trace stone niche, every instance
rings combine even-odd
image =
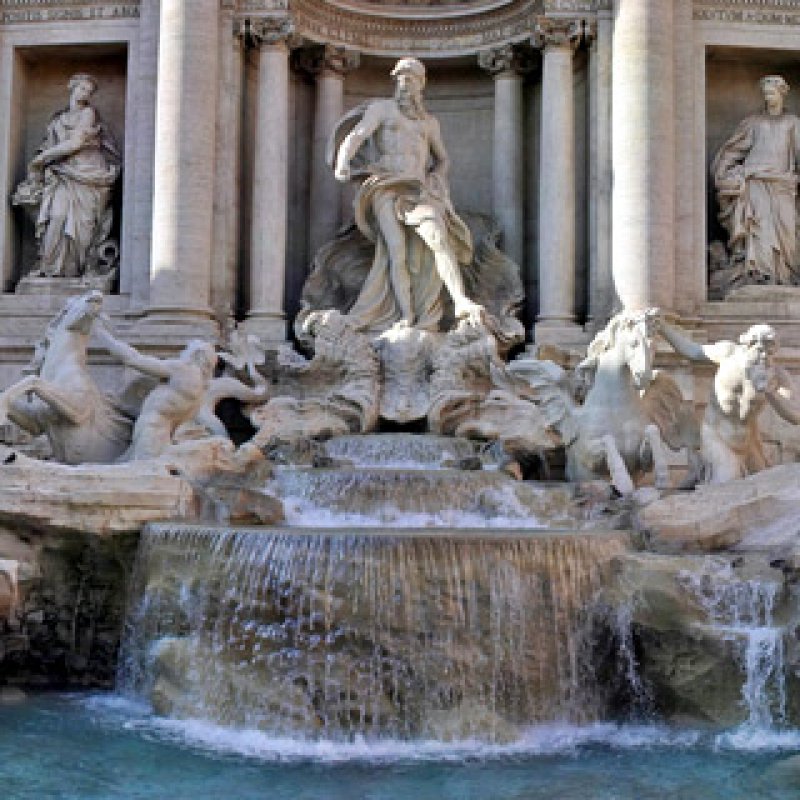
[[[10,192],[26,176],[27,167],[42,142],[49,122],[54,115],[69,105],[68,81],[73,74],[84,72],[96,77],[98,88],[91,101],[110,130],[120,150],[124,154],[128,49],[125,43],[19,47],[15,49],[11,118],[12,128],[12,186],[8,191],[5,207],[10,208]],[[10,263],[3,265],[3,291],[12,291],[24,275],[28,273],[36,260],[37,252],[33,220],[22,208],[12,208],[14,233]],[[121,243],[122,203],[122,179],[115,186],[112,202],[114,217],[112,236]]]
[[[781,74],[791,86],[785,102],[785,112],[800,116],[800,51],[778,50],[720,46],[706,48],[706,124],[705,155],[706,217],[707,221],[706,246],[716,241],[727,242],[727,233],[718,220],[718,205],[710,171],[711,163],[722,145],[734,132],[743,118],[763,111],[763,98],[758,81],[766,75]],[[708,299],[715,299],[712,293]]]

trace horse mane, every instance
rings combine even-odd
[[[613,316],[603,330],[594,337],[587,350],[587,361],[595,359],[616,346],[617,337],[621,327],[632,323],[647,322],[652,311],[622,311]]]
[[[612,317],[604,329],[597,333],[591,342],[587,350],[586,362],[594,359],[614,348],[620,326],[632,316],[625,312],[621,312]]]

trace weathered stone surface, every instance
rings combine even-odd
[[[34,461],[19,455],[14,463],[4,465],[0,470],[0,522],[22,529],[58,531],[80,531],[97,535],[106,535],[138,531],[145,522],[173,518],[186,518],[193,515],[195,508],[194,492],[190,484],[163,464],[153,464],[141,469],[126,465],[84,466],[74,467]]]
[[[0,682],[6,685],[0,694],[0,705],[16,701],[17,693],[12,687],[59,688],[77,686],[96,686],[108,688],[114,685],[117,655],[126,601],[128,580],[138,540],[138,534],[127,533],[105,538],[79,532],[41,531],[11,522],[0,529],[0,553],[13,552],[18,556],[18,582],[14,608],[0,623]]]
[[[643,553],[627,553],[615,560],[616,585],[606,596],[613,609],[627,609],[641,679],[659,716],[674,721],[730,726],[743,722],[749,713],[744,702],[746,627],[733,624],[735,600],[744,597],[741,591],[765,585],[775,600],[771,615],[777,632],[785,639],[788,716],[797,719],[798,707],[792,700],[796,684],[793,668],[797,657],[790,646],[797,623],[797,604],[779,571],[770,567],[763,558],[746,560],[733,556],[721,557],[672,556]]]
[[[699,486],[693,492],[669,494],[639,510],[637,522],[638,527],[648,532],[653,546],[658,550],[677,552],[711,552],[733,547],[752,549],[780,547],[797,539],[798,532],[797,513],[800,502],[800,464],[790,464],[771,468],[746,478],[721,484]]]

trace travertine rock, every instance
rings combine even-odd
[[[800,505],[800,464],[791,464],[771,468],[746,478],[722,484],[698,486],[693,492],[682,492],[663,497],[640,510],[638,516],[638,526],[649,532],[653,546],[661,550],[688,552],[713,552],[733,547],[750,548],[779,547],[796,539],[798,530],[797,510]]]
[[[743,691],[747,677],[747,648],[752,645],[748,636],[764,636],[765,625],[790,644],[797,621],[796,603],[778,570],[770,568],[763,557],[754,557],[748,560],[733,556],[705,557],[656,555],[647,553],[627,553],[616,559],[614,588],[605,593],[605,598],[625,620],[636,643],[637,670],[643,686],[660,718],[697,725],[710,723],[722,727],[737,725],[749,717]],[[799,709],[791,697],[797,684],[791,667],[797,657],[793,649],[786,647],[786,670],[789,719],[796,719]],[[780,700],[778,687],[765,679],[764,690],[776,710]]]

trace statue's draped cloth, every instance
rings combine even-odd
[[[358,171],[368,176],[360,186],[354,204],[355,222],[362,234],[374,243],[375,249],[371,268],[355,303],[348,313],[358,329],[380,332],[388,329],[402,317],[390,280],[388,249],[372,210],[384,202],[393,202],[395,213],[406,229],[407,266],[410,278],[415,327],[428,330],[438,330],[443,313],[443,284],[435,265],[433,253],[417,232],[421,225],[436,220],[439,230],[444,230],[457,262],[462,265],[471,263],[473,255],[472,236],[467,225],[456,213],[446,192],[439,189],[433,175],[425,186],[417,179],[381,171],[379,159],[370,158],[375,150],[369,139],[361,148],[361,165]],[[340,122],[329,146],[329,153],[335,152],[339,142],[362,116],[366,106],[361,106],[349,114]]]
[[[92,244],[108,237],[112,221],[110,203],[112,188],[120,172],[120,160],[116,145],[103,124],[98,145],[83,148],[73,155],[50,164],[47,169],[37,223],[37,236],[43,237],[46,229],[53,225],[60,226],[59,234],[41,240],[50,244],[41,253],[41,269],[46,275],[74,277],[86,262],[88,252]],[[46,150],[71,139],[74,131],[65,120],[65,114],[58,114],[49,125],[41,150]]]
[[[714,160],[712,170],[718,192],[721,224],[727,229],[732,252],[743,254],[748,273],[766,282],[784,284],[796,283],[800,277],[797,241],[798,210],[797,205],[798,164],[800,152],[800,118],[785,114],[777,116],[761,115],[746,118],[721,148]]]

